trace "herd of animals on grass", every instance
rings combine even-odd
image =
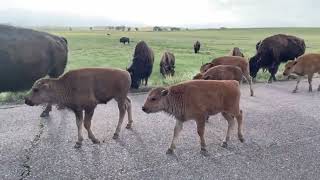
[[[119,120],[113,138],[118,138],[125,115],[127,112],[128,122],[126,128],[132,128],[133,119],[131,101],[127,95],[131,87],[137,89],[148,84],[148,80],[155,67],[160,67],[160,72],[163,77],[175,76],[175,52],[164,51],[159,65],[154,66],[154,52],[144,40],[138,42],[133,53],[132,63],[125,70],[113,68],[100,68],[88,67],[64,72],[68,59],[68,42],[66,38],[34,30],[4,25],[0,25],[0,71],[4,74],[13,74],[9,76],[0,76],[0,92],[17,91],[31,89],[25,99],[25,103],[30,106],[47,104],[40,117],[48,117],[53,105],[62,108],[67,108],[74,112],[78,131],[78,138],[75,147],[80,148],[83,140],[82,131],[83,124],[92,143],[100,143],[91,130],[91,119],[98,104],[105,104],[113,98],[118,104],[119,112]],[[320,73],[320,54],[314,53],[305,53],[306,46],[304,40],[298,37],[282,34],[277,34],[261,40],[256,45],[256,54],[247,61],[239,47],[232,47],[229,54],[215,59],[199,67],[199,73],[194,75],[193,79],[165,87],[155,87],[149,93],[141,110],[147,113],[165,112],[175,117],[176,121],[172,141],[167,153],[173,153],[178,136],[183,127],[183,122],[190,120],[195,120],[197,125],[197,131],[200,138],[201,152],[207,154],[204,136],[205,123],[210,116],[221,113],[228,123],[228,128],[222,146],[227,147],[233,125],[236,119],[238,126],[238,139],[243,143],[245,139],[242,132],[243,122],[243,111],[239,108],[240,96],[240,90],[239,86],[243,80],[248,82],[251,96],[259,96],[254,94],[254,89],[252,83],[260,69],[266,70],[271,74],[268,82],[277,81],[275,76],[281,63],[286,63],[283,75],[288,76],[295,73],[298,77],[296,86],[292,92],[297,92],[301,77],[307,75],[309,84],[309,91],[312,92],[312,78],[315,73]],[[195,41],[193,47],[189,49],[197,54],[202,50],[201,42]],[[119,41],[124,44],[130,43],[130,37],[121,37]],[[47,74],[50,78],[44,78]],[[320,91],[320,84],[317,90]]]

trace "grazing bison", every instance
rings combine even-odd
[[[305,53],[305,44],[304,40],[294,36],[280,34],[272,36],[268,37],[262,41],[259,45],[256,55],[251,58],[249,62],[250,66],[250,72],[252,77],[255,78],[260,68],[267,69],[271,75],[268,82],[272,83],[272,80],[277,81],[275,76],[278,70],[280,63],[285,62],[291,59],[291,60]]]
[[[201,45],[199,41],[196,41],[194,44],[194,52],[197,53],[199,52],[200,48]]]
[[[292,73],[298,75],[297,83],[295,88],[292,93],[296,93],[298,89],[298,86],[302,77],[305,75],[309,76],[308,77],[309,88],[309,92],[312,92],[312,80],[314,73],[319,73],[320,75],[320,54],[311,53],[309,54],[305,54],[299,57],[294,61],[289,61],[285,66],[285,70],[283,73],[284,76],[288,76]],[[320,91],[320,84],[318,87],[318,91]]]
[[[130,88],[131,81],[129,73],[123,70],[107,68],[88,68],[84,69],[81,69],[70,71],[58,78],[40,79],[33,86],[30,95],[25,98],[25,103],[31,106],[47,103],[57,104],[70,109],[75,113],[78,130],[78,140],[75,146],[76,148],[81,147],[83,139],[82,132],[82,123],[88,132],[88,136],[94,144],[100,142],[94,135],[90,128],[91,126],[91,121],[95,108],[99,104],[105,104],[112,99],[117,101],[120,114],[117,127],[113,137],[114,139],[118,138],[126,110],[128,114],[128,123],[127,128],[131,128],[132,124],[131,103],[127,95]],[[83,110],[85,116],[83,117]]]
[[[132,82],[131,85],[132,88],[138,89],[140,85],[142,80],[145,80],[145,86],[147,86],[148,80],[152,72],[154,60],[154,54],[151,48],[149,48],[147,44],[143,41],[140,41],[136,46],[133,57],[133,61],[129,68],[126,70],[130,73]]]
[[[175,70],[174,71],[175,67],[175,57],[173,53],[169,52],[165,52],[162,56],[160,63],[160,73],[164,76],[162,77],[166,77],[168,75],[174,76]]]
[[[130,39],[127,37],[121,37],[120,39],[120,43],[124,43],[122,44],[128,43],[129,44],[130,43]]]
[[[237,47],[235,47],[230,51],[229,55],[231,56],[235,56],[244,57],[243,53],[239,50],[241,49]]]
[[[220,81],[208,80],[194,80],[185,82],[165,88],[161,87],[153,89],[149,94],[142,108],[143,111],[147,113],[154,113],[163,111],[176,118],[176,126],[175,124],[173,139],[171,145],[166,153],[173,153],[178,136],[183,127],[183,122],[190,120],[195,120],[197,125],[197,131],[200,138],[201,152],[207,154],[204,136],[206,117],[220,113],[221,113],[228,122],[228,128],[225,140],[222,145],[225,147],[230,139],[230,133],[234,123],[234,118],[236,118],[238,123],[238,137],[241,142],[244,142],[242,131],[242,112],[239,107],[240,94],[239,83],[233,80]]]
[[[214,59],[209,63],[207,63],[201,66],[200,71],[200,73],[204,73],[209,69],[215,66],[222,65],[229,65],[236,66],[240,68],[243,74],[243,76],[248,83],[250,87],[250,95],[253,96],[254,94],[252,87],[252,81],[250,76],[249,65],[246,59],[242,57],[236,56],[224,56]]]
[[[13,91],[18,91],[30,89],[35,81],[47,75],[53,78],[60,76],[64,71],[67,61],[68,50],[67,45],[67,39],[43,32],[36,31],[29,29],[14,27],[12,26],[0,25],[0,92]],[[41,117],[48,116],[51,109],[50,103],[42,113]]]
[[[212,67],[209,69],[204,73],[199,73],[192,78],[194,79],[213,80],[235,80],[239,82],[240,83],[242,79],[243,75],[242,71],[238,66],[228,65],[220,65]]]

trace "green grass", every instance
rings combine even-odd
[[[295,35],[302,38],[306,41],[307,48],[306,52],[320,52],[320,35],[319,37],[320,28],[268,28],[246,29],[207,30],[195,30],[175,32],[149,32],[143,31],[133,32],[112,31],[98,30],[94,31],[84,30],[78,30],[74,28],[73,31],[51,30],[48,32],[63,36],[67,38],[69,43],[69,59],[66,70],[88,67],[115,67],[124,69],[130,65],[135,46],[138,41],[143,40],[152,48],[155,54],[155,60],[153,72],[149,81],[151,86],[167,85],[191,79],[193,75],[197,73],[202,63],[209,62],[214,58],[228,54],[231,49],[236,46],[240,48],[247,58],[254,55],[256,42],[268,36],[280,33]],[[159,72],[159,63],[162,53],[167,50],[173,52],[176,58],[176,73],[173,78],[163,79]],[[193,54],[193,43],[197,40],[201,41],[201,47],[200,54]],[[119,38],[123,36],[130,37],[131,42],[130,45],[124,45],[119,43]],[[260,71],[257,78],[265,81],[269,76],[267,72],[264,73]],[[280,68],[278,76],[283,72],[283,64]],[[109,36],[105,35],[108,33],[112,34]],[[0,101],[5,98],[0,97]]]

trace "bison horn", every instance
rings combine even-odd
[[[166,89],[161,91],[161,96],[166,96],[168,94],[168,90]]]

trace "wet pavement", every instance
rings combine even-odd
[[[112,140],[118,118],[118,110],[114,100],[106,105],[99,105],[95,112],[92,123],[92,129],[97,138],[104,142],[99,145],[92,144],[88,139],[85,128],[83,132],[85,139],[81,149],[73,148],[77,138],[75,118],[73,113],[67,110],[58,111],[54,109],[49,118],[39,118],[42,107],[29,107],[25,105],[0,106],[0,134],[1,138],[0,149],[0,179],[319,179],[320,169],[320,92],[315,91],[311,93],[307,92],[308,86],[306,81],[300,82],[300,90],[297,94],[290,93],[295,85],[294,81],[269,84],[254,84],[255,97],[250,97],[248,86],[243,84],[242,90],[241,107],[244,112],[244,135],[246,139],[246,143],[240,143],[236,137],[236,133],[234,129],[231,141],[227,149],[220,146],[225,136],[227,124],[221,115],[211,116],[206,126],[206,134],[207,148],[210,156],[206,157],[200,154],[200,147],[195,122],[191,121],[185,123],[177,144],[175,155],[166,155],[166,151],[170,144],[175,123],[174,119],[162,113],[154,114],[145,114],[140,110],[147,94],[132,95],[134,124],[132,130],[127,130],[124,123],[118,140]],[[316,79],[314,83],[314,90],[320,81]]]

